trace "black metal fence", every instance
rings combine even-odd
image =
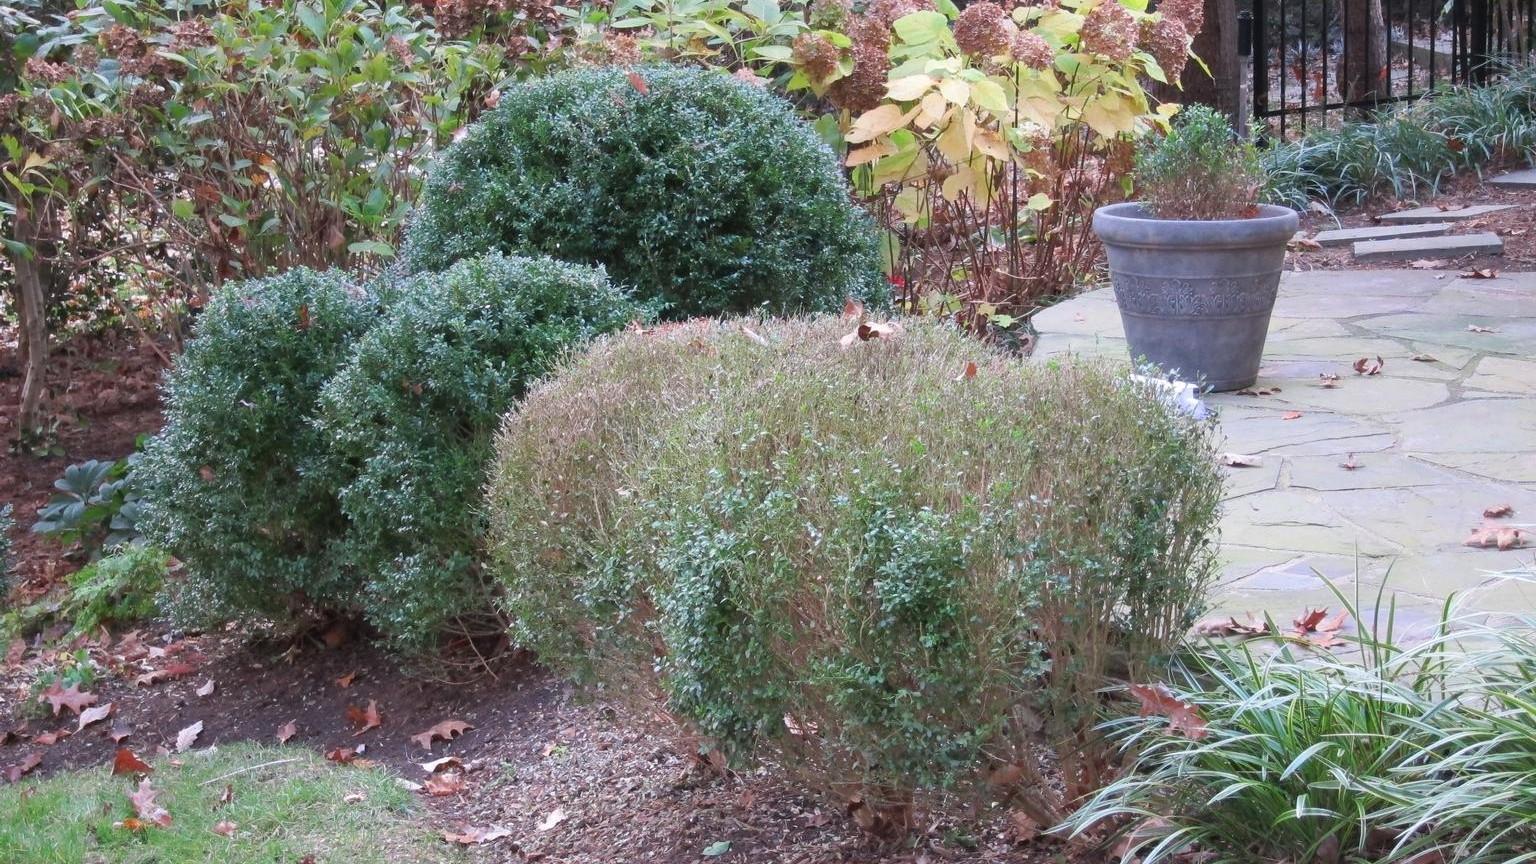
[[[1502,63],[1529,62],[1536,44],[1536,0],[1239,0],[1251,15],[1253,114],[1256,123],[1282,135],[1303,130],[1310,124],[1327,122],[1340,109],[1368,108],[1417,97],[1443,83],[1480,83]]]

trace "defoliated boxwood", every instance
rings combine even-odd
[[[761,310],[783,313],[836,309],[850,296],[878,302],[887,294],[875,228],[853,203],[836,157],[783,99],[719,72],[659,67],[632,72],[608,68],[570,70],[523,84],[504,93],[499,104],[433,165],[401,254],[409,271],[438,271],[465,257],[496,250],[605,266],[612,279],[668,318]]]

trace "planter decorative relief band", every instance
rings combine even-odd
[[[1253,219],[1192,221],[1157,219],[1136,202],[1102,207],[1095,213],[1093,228],[1106,247],[1113,285],[1132,358],[1148,361],[1183,380],[1198,381],[1216,391],[1241,389],[1255,382],[1289,240],[1299,227],[1297,213],[1282,207],[1263,205]]]

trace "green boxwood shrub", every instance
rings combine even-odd
[[[901,827],[919,795],[962,788],[1015,795],[1043,825],[1099,780],[1109,750],[1095,735],[1101,689],[1114,677],[1144,675],[1184,634],[1214,573],[1213,534],[1221,488],[1207,425],[1170,413],[1153,393],[1102,366],[1023,363],[997,355],[934,322],[912,322],[898,338],[840,344],[852,322],[824,318],[789,322],[699,322],[656,333],[609,338],[528,395],[501,432],[490,498],[496,565],[516,637],[554,668],[676,716],[730,754],[762,753],[844,800],[868,827]],[[1040,745],[1053,745],[1065,790],[1044,782]]]
[[[634,72],[590,68],[566,71],[519,85],[439,158],[431,170],[401,253],[408,270],[440,270],[460,259],[495,249],[605,266],[611,277],[670,318],[764,309],[779,312],[836,309],[850,296],[878,301],[886,291],[873,224],[854,206],[836,157],[783,99],[719,72],[660,67]]]
[[[276,277],[232,283],[215,294],[165,385],[165,427],[148,444],[133,474],[140,494],[138,528],[150,542],[186,564],[178,609],[213,619],[239,613],[277,615],[347,597],[348,581],[336,541],[345,530],[325,436],[314,425],[321,388],[343,364],[355,340],[377,319],[377,308],[372,296],[345,276],[300,268]]]
[[[329,447],[341,508],[348,521],[347,558],[364,583],[356,601],[368,620],[408,653],[425,653],[445,627],[470,636],[503,631],[501,623],[480,617],[492,607],[478,567],[485,524],[481,504],[494,431],[514,400],[567,351],[633,320],[638,310],[598,269],[551,260],[507,257],[494,253],[456,263],[446,271],[410,277],[396,286],[397,301],[378,325],[366,334],[322,393],[320,426]]]

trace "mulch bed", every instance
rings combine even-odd
[[[1408,268],[1451,271],[1492,270],[1526,271],[1536,269],[1536,190],[1512,190],[1485,186],[1477,176],[1466,175],[1447,182],[1442,195],[1418,201],[1389,199],[1372,201],[1361,207],[1345,209],[1334,216],[1314,211],[1303,216],[1302,228],[1309,236],[1329,229],[1370,227],[1378,224],[1382,214],[1426,206],[1452,209],[1478,204],[1517,205],[1512,209],[1453,224],[1450,235],[1489,232],[1499,235],[1504,241],[1503,255],[1464,256],[1457,258],[1429,258],[1418,261],[1391,261],[1355,262],[1349,246],[1312,250],[1294,249],[1287,269],[1306,270],[1371,270]],[[1489,172],[1490,177],[1501,172]]]

